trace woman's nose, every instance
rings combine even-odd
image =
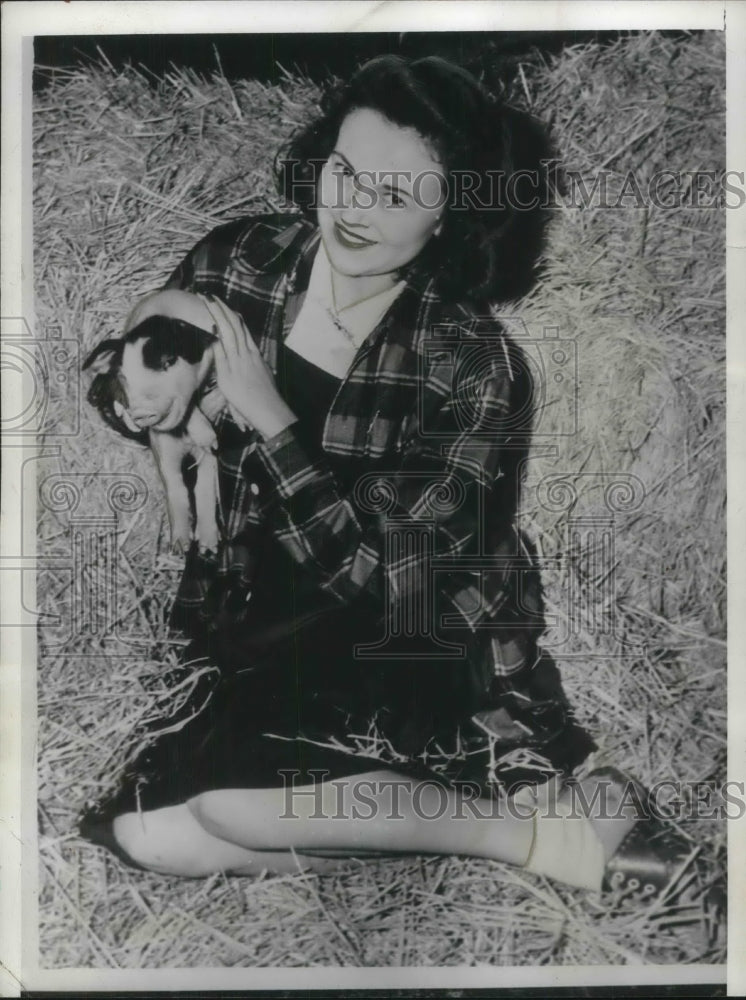
[[[366,215],[372,207],[372,191],[361,186],[353,176],[347,176],[343,185],[342,204],[346,222],[350,224],[360,223],[364,225]]]

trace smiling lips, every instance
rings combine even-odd
[[[335,235],[339,243],[346,248],[355,250],[362,249],[375,245],[376,241],[368,240],[361,237],[347,229],[338,223],[334,223],[334,229]]]

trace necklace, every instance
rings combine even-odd
[[[325,307],[328,315],[337,330],[342,333],[349,343],[353,345],[357,349],[359,345],[357,343],[353,335],[339,317],[332,307],[328,306]]]
[[[327,313],[335,327],[357,350],[360,345],[351,332],[341,319],[339,315],[340,312],[352,309],[378,297],[382,296],[393,289],[380,289],[358,299],[339,309],[337,306],[333,276],[330,274],[329,286],[331,294],[331,305],[325,304],[325,308]]]
[[[341,307],[338,306],[337,299],[337,290],[335,286],[335,276],[330,267],[329,274],[329,288],[332,306],[336,313],[352,309],[368,301],[391,291],[396,283],[392,281],[388,286],[379,287],[373,291],[354,300]]]

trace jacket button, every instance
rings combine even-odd
[[[257,483],[252,482],[250,485],[250,492],[255,496],[256,496],[260,493],[259,487]]]

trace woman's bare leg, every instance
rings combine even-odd
[[[374,852],[456,854],[488,858],[520,865],[528,858],[533,836],[533,820],[513,815],[503,808],[499,813],[491,800],[466,799],[451,788],[381,771],[290,789],[230,789],[205,792],[186,803],[196,820],[212,836],[250,850],[295,850],[300,853],[347,854]]]
[[[198,877],[218,872],[251,875],[264,871],[295,872],[300,868],[323,872],[338,867],[339,859],[389,853],[461,854],[523,865],[531,851],[534,829],[529,807],[520,811],[497,807],[495,801],[470,797],[440,785],[380,771],[295,788],[227,789],[204,793],[179,806],[120,816],[114,822],[114,835],[121,846],[139,865],[161,873]],[[591,820],[608,859],[632,821]],[[536,802],[541,812],[552,811],[540,794]]]
[[[317,858],[306,858],[289,851],[253,851],[228,841],[214,837],[199,824],[185,804],[139,813],[133,812],[121,815],[114,820],[113,831],[115,839],[132,860],[143,867],[158,873],[191,877],[202,877],[221,871],[231,874],[257,875],[266,870],[275,873],[296,872],[307,869],[322,872],[338,867],[339,861]]]

